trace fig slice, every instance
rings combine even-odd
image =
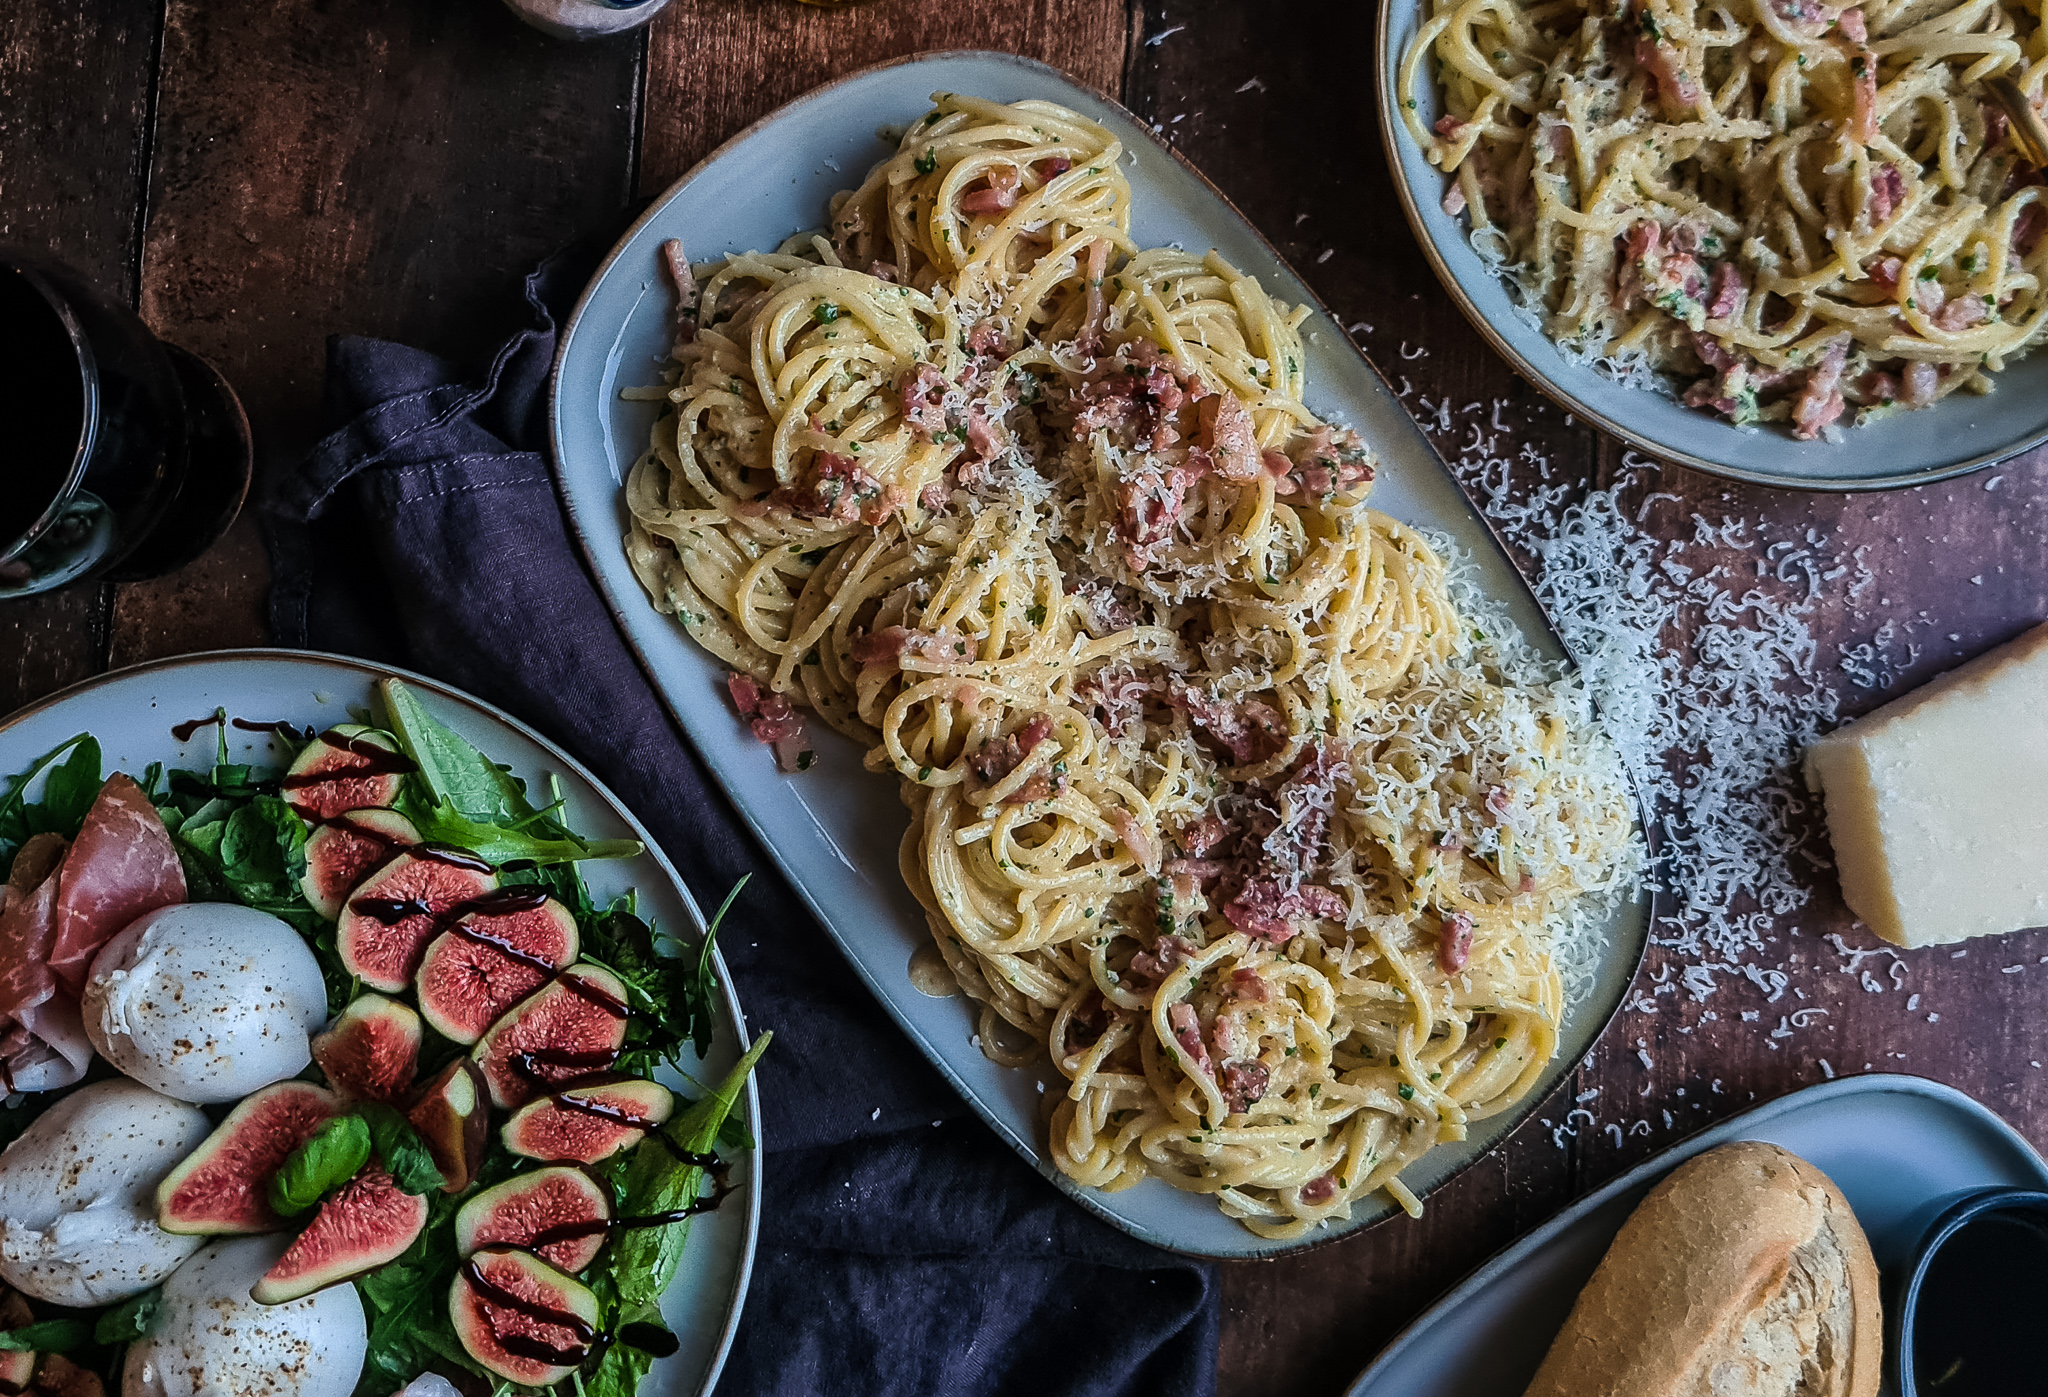
[[[529,1252],[500,1246],[479,1251],[466,1260],[451,1286],[448,1311],[458,1337],[471,1357],[495,1374],[527,1387],[546,1387],[566,1379],[581,1363],[595,1343],[599,1306],[594,1294],[571,1276]]]
[[[666,1121],[674,1108],[670,1090],[653,1081],[627,1077],[614,1081],[579,1084],[534,1101],[519,1109],[504,1126],[502,1139],[513,1154],[549,1162],[593,1164],[637,1143],[650,1131]]]
[[[483,899],[485,905],[428,944],[416,980],[421,1011],[433,1028],[458,1043],[474,1044],[505,1011],[537,990],[557,970],[575,961],[580,945],[574,915],[560,902],[529,886],[505,887]],[[507,908],[498,912],[492,902]]]
[[[373,809],[352,810],[314,828],[304,847],[308,867],[300,886],[309,903],[328,920],[338,919],[348,893],[399,850],[419,843],[418,831],[407,818],[393,810]]]
[[[417,1131],[444,1178],[443,1192],[459,1193],[468,1187],[482,1163],[488,1141],[488,1107],[486,1086],[478,1066],[467,1057],[458,1057],[444,1067],[418,1091],[406,1114],[409,1122]]]
[[[417,970],[426,944],[442,929],[443,921],[460,915],[456,908],[498,886],[496,877],[486,864],[463,852],[422,844],[398,856],[368,877],[346,900],[337,927],[337,944],[344,967],[373,989],[395,993],[408,988]]]
[[[494,1106],[514,1110],[540,1094],[602,1071],[614,1062],[626,1036],[628,1012],[625,987],[611,971],[583,961],[569,967],[504,1014],[484,1035],[471,1052],[484,1074]]]
[[[184,1234],[243,1234],[275,1231],[287,1226],[268,1205],[267,1182],[292,1152],[343,1107],[338,1097],[322,1087],[290,1079],[266,1087],[240,1102],[198,1148],[159,1183],[156,1196],[159,1225],[167,1231]]]
[[[388,1172],[372,1164],[324,1200],[314,1218],[251,1290],[251,1298],[265,1306],[285,1303],[390,1262],[402,1255],[424,1228],[430,1210],[426,1197],[404,1194]]]
[[[613,1210],[608,1188],[579,1168],[553,1166],[530,1170],[483,1191],[465,1202],[457,1213],[454,1225],[458,1249],[463,1258],[484,1247],[513,1246],[529,1250],[566,1272],[578,1272],[591,1263],[604,1243]]]
[[[311,1040],[311,1052],[335,1092],[344,1100],[394,1101],[411,1089],[423,1033],[420,1018],[408,1005],[371,992],[353,999],[327,1028]]]
[[[389,806],[396,797],[405,774],[418,768],[400,750],[396,739],[385,731],[345,723],[320,734],[299,753],[280,782],[283,799],[309,821],[322,822],[356,809]]]

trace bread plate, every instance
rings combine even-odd
[[[1565,408],[1649,455],[1724,477],[1762,484],[1819,490],[1860,491],[1925,484],[1979,469],[2048,441],[2048,353],[2038,352],[2009,364],[1989,396],[1952,395],[1927,410],[1902,412],[1865,426],[1845,428],[1840,441],[1798,441],[1780,427],[1740,428],[1661,394],[1632,387],[1567,357],[1513,301],[1506,286],[1472,246],[1465,218],[1443,212],[1446,179],[1411,138],[1397,109],[1398,71],[1403,53],[1429,14],[1425,0],[1391,0],[1381,8],[1377,35],[1378,117],[1396,190],[1425,254],[1451,297],[1482,335],[1523,375]],[[1442,115],[1434,82],[1424,82],[1415,95],[1425,127]]]
[[[550,413],[560,489],[597,581],[654,683],[744,818],[896,1021],[1001,1137],[1076,1201],[1139,1238],[1174,1250],[1215,1257],[1262,1257],[1331,1239],[1396,1211],[1383,1197],[1345,1222],[1288,1242],[1262,1239],[1219,1213],[1212,1200],[1151,1180],[1113,1195],[1079,1187],[1058,1171],[1043,1149],[1042,1097],[1057,1073],[1001,1068],[979,1052],[968,1002],[923,997],[908,978],[910,955],[931,940],[921,909],[898,875],[897,849],[907,822],[891,779],[864,772],[859,749],[830,731],[819,732],[816,764],[795,778],[781,776],[730,706],[721,665],[651,604],[627,564],[622,480],[648,440],[657,405],[620,399],[621,389],[655,383],[670,337],[671,293],[659,267],[660,242],[680,236],[694,259],[777,245],[793,230],[819,226],[827,198],[887,152],[876,128],[917,118],[937,90],[1001,99],[1048,98],[1107,126],[1129,151],[1135,237],[1143,244],[1216,250],[1280,298],[1314,308],[1303,329],[1312,409],[1355,426],[1382,457],[1373,506],[1448,538],[1471,557],[1478,581],[1546,655],[1561,665],[1567,657],[1523,580],[1395,397],[1303,283],[1239,213],[1127,111],[1043,64],[1007,55],[969,52],[931,55],[868,69],[815,91],[737,136],[658,199],[612,253],[563,333]],[[1554,1063],[1517,1109],[1477,1124],[1466,1142],[1440,1148],[1403,1176],[1423,1196],[1498,1144],[1585,1054],[1618,1005],[1642,952],[1649,914],[1647,899],[1625,906],[1609,926],[1595,991],[1568,1013]]]
[[[101,743],[105,769],[141,773],[152,761],[179,767],[206,766],[222,729],[208,725],[179,740],[172,726],[225,709],[230,716],[327,728],[371,708],[374,682],[393,674],[405,680],[434,717],[539,790],[555,777],[566,799],[564,821],[592,838],[637,838],[646,850],[634,859],[580,865],[591,892],[602,901],[636,890],[642,915],[660,928],[702,930],[704,919],[680,877],[644,826],[579,763],[516,718],[431,678],[345,657],[283,649],[249,649],[159,660],[94,678],[37,702],[0,721],[0,773],[15,774],[76,733],[91,732]],[[676,1281],[662,1298],[662,1314],[681,1342],[678,1353],[656,1362],[641,1397],[690,1397],[711,1392],[735,1332],[752,1265],[761,1207],[761,1167],[758,1149],[733,1157],[734,1198],[694,1222]],[[738,1062],[746,1026],[722,960],[716,961],[722,1007],[710,1054],[695,1075],[714,1080]],[[238,760],[275,761],[270,734],[228,729],[230,750]],[[759,1138],[758,1094],[750,1076],[742,1104],[746,1125]],[[664,1078],[693,1096],[697,1090],[679,1078]]]
[[[1631,1212],[1658,1181],[1688,1158],[1734,1140],[1760,1140],[1778,1144],[1816,1165],[1841,1188],[1866,1234],[1880,1270],[1900,1261],[1916,1240],[1925,1205],[1944,1196],[1987,1186],[2048,1187],[2048,1165],[2026,1140],[1982,1105],[1950,1087],[1906,1075],[1872,1074],[1819,1084],[1750,1110],[1662,1152],[1587,1196],[1491,1259],[1398,1334],[1348,1390],[1347,1397],[1488,1397],[1525,1390],[1582,1288]]]

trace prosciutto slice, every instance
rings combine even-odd
[[[9,1091],[41,1091],[69,1085],[81,1078],[92,1054],[75,1005],[60,996],[47,960],[54,936],[55,906],[67,844],[60,836],[45,833],[31,837],[17,853],[5,888],[0,890],[0,1085]]]
[[[180,861],[159,815],[139,786],[127,774],[115,773],[103,785],[62,865],[54,910],[54,934],[48,957],[49,970],[73,1001],[81,994],[94,956],[110,938],[144,913],[185,900],[187,890]]]

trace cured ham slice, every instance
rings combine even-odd
[[[72,1000],[82,992],[94,956],[111,937],[143,914],[186,899],[186,886],[180,861],[159,815],[139,786],[127,774],[115,773],[102,787],[65,859],[56,898],[54,934],[48,957],[49,969]]]
[[[56,901],[67,844],[60,836],[45,833],[31,837],[16,854],[5,889],[0,891],[0,1085],[7,1090],[44,1090],[69,1085],[81,1077],[92,1054],[74,1005],[60,997],[47,960],[54,937]]]

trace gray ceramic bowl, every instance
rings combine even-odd
[[[1866,427],[1846,429],[1841,443],[1796,441],[1780,426],[1744,430],[1656,393],[1628,388],[1592,368],[1569,362],[1537,327],[1517,313],[1504,286],[1470,244],[1465,220],[1442,212],[1445,178],[1423,155],[1399,117],[1396,85],[1402,53],[1425,19],[1424,0],[1390,0],[1382,7],[1378,32],[1379,118],[1395,182],[1411,224],[1443,284],[1481,333],[1527,378],[1565,407],[1645,453],[1724,477],[1795,488],[1853,491],[1917,485],[1976,470],[2048,440],[2048,352],[2037,352],[1997,375],[1998,390],[1985,397],[1954,395],[1928,410],[1901,413]],[[1415,95],[1424,126],[1432,125],[1440,113],[1432,83]]]

